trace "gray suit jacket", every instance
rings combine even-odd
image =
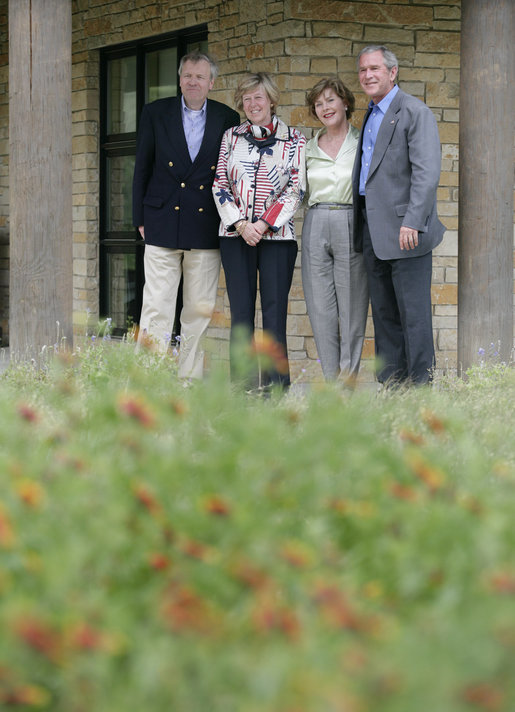
[[[366,199],[367,217],[372,243],[376,256],[383,260],[416,257],[429,252],[441,242],[445,228],[438,218],[436,207],[436,194],[440,176],[441,152],[437,124],[433,113],[423,102],[399,89],[386,113],[379,129],[366,184]],[[363,219],[358,205],[363,133],[370,108],[362,125],[353,172],[354,242],[356,251],[362,251],[362,237]],[[399,244],[399,234],[401,226],[407,226],[419,231],[419,246],[410,250],[401,250]]]

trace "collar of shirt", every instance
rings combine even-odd
[[[381,101],[376,104],[371,100],[368,107],[373,109],[376,105],[383,115],[385,114],[399,89],[398,85],[394,85],[394,86],[385,96]]]
[[[194,110],[189,108],[186,104],[183,96],[181,96],[181,104],[183,119],[185,115],[189,116],[193,118],[197,117],[204,116],[206,111],[207,99],[204,103],[200,110]]]

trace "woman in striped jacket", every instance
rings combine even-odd
[[[286,125],[275,114],[279,96],[277,85],[269,74],[261,72],[244,77],[235,92],[235,106],[248,119],[238,127],[227,130],[223,136],[213,189],[214,198],[221,218],[220,233],[220,248],[231,312],[231,377],[236,380],[243,378],[248,386],[259,385],[266,388],[275,383],[286,388],[290,383],[286,341],[286,328],[288,297],[298,250],[293,219],[305,193],[305,138],[299,131]],[[275,367],[268,368],[261,375],[261,382],[256,384],[256,375],[245,373],[246,365],[238,360],[238,343],[248,343],[254,333],[258,272],[263,324],[263,330],[274,339]]]

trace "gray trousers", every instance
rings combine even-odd
[[[334,206],[330,204],[318,204],[307,211],[302,232],[302,254],[301,258],[303,287],[307,308],[324,377],[328,380],[333,380],[340,376],[357,375],[363,346],[368,308],[368,288],[363,256],[352,249],[352,206]]]

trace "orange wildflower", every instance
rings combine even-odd
[[[310,550],[300,541],[289,541],[283,545],[280,551],[281,558],[292,566],[298,568],[303,568],[309,566],[312,561],[312,555]]]
[[[28,684],[6,690],[0,690],[0,700],[6,707],[38,707],[42,708],[47,706],[50,699],[50,695],[44,688],[34,685]]]
[[[442,420],[432,411],[428,409],[423,409],[421,413],[422,419],[433,433],[440,435],[446,431],[446,426]]]
[[[423,436],[419,434],[409,430],[405,429],[401,429],[399,432],[399,436],[403,441],[408,442],[415,445],[420,445],[424,444],[425,440]]]
[[[0,547],[6,549],[11,547],[14,543],[15,539],[14,530],[7,512],[0,501]]]
[[[44,491],[41,485],[37,482],[27,479],[23,479],[16,487],[18,495],[23,502],[28,506],[33,507],[38,507],[41,503],[44,497]]]
[[[389,485],[389,489],[392,495],[399,499],[409,501],[413,501],[418,498],[418,494],[416,490],[411,487],[402,484],[398,482],[394,482]]]
[[[260,332],[254,335],[251,347],[251,353],[259,357],[265,357],[269,359],[278,373],[288,373],[288,362],[285,351],[283,346],[276,341],[271,335],[266,332]]]
[[[180,416],[187,415],[189,411],[189,407],[183,400],[179,399],[172,399],[170,403],[172,409],[175,414]]]
[[[427,487],[433,493],[440,489],[442,489],[445,483],[445,476],[442,470],[428,463],[417,453],[412,453],[407,457],[408,464],[413,472]]]

